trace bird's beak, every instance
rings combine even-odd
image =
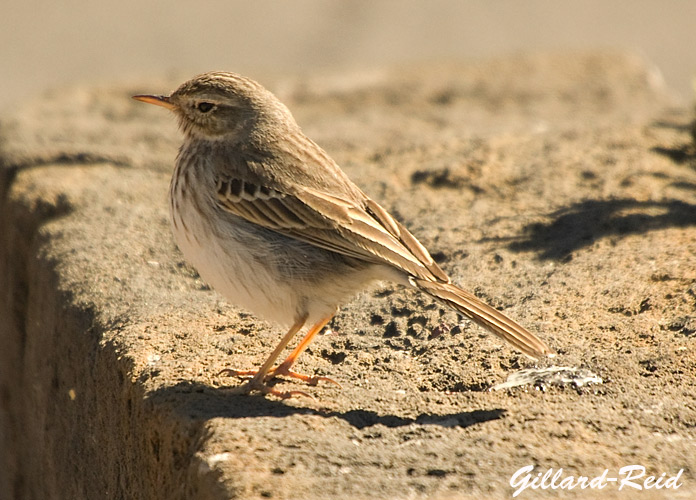
[[[168,96],[158,95],[134,95],[133,99],[144,102],[164,107],[170,110],[173,110],[177,107],[170,101]]]

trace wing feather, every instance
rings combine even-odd
[[[309,188],[291,194],[235,178],[217,181],[217,194],[219,205],[224,209],[251,222],[316,246],[348,256],[375,262],[387,262],[419,278],[448,282],[449,280],[424,247],[399,223],[395,220],[379,205],[365,196],[357,202]]]

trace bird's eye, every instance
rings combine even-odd
[[[213,109],[216,106],[212,103],[208,102],[203,101],[205,102],[200,102],[196,105],[196,109],[202,113],[206,113]]]

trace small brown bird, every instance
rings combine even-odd
[[[290,329],[258,371],[223,370],[225,374],[252,377],[242,388],[243,392],[258,391],[284,398],[305,392],[298,391],[280,392],[268,384],[279,375],[293,377],[313,385],[326,377],[311,377],[291,371],[294,362],[337,311],[337,307],[374,281],[387,280],[416,288],[432,296],[534,358],[552,353],[543,341],[511,319],[454,284],[415,237],[376,202],[370,199],[351,181],[325,151],[304,135],[287,108],[271,93],[256,82],[233,73],[213,72],[194,77],[169,95],[137,95],[133,98],[173,110],[185,135],[170,185],[170,207],[172,227],[178,246],[203,279],[232,303]],[[297,333],[309,326],[306,336],[283,362],[274,367],[275,361]]]

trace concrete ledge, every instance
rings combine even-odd
[[[425,298],[388,285],[364,293],[346,307],[301,361],[302,371],[331,375],[344,386],[310,388],[319,401],[237,397],[224,390],[237,382],[215,377],[223,367],[251,367],[261,361],[281,332],[224,302],[188,268],[171,240],[166,211],[167,184],[179,139],[172,117],[129,100],[132,93],[167,91],[180,81],[66,90],[27,104],[0,124],[0,403],[0,489],[11,498],[309,498],[510,498],[510,475],[528,463],[590,477],[631,464],[643,464],[651,474],[683,472],[680,490],[642,492],[642,498],[691,498],[696,492],[694,440],[696,360],[696,155],[688,132],[689,110],[675,107],[652,70],[641,60],[621,53],[529,55],[462,65],[438,65],[296,79],[260,78],[289,105],[308,135],[326,148],[358,184],[402,219],[435,254],[456,280],[542,334],[560,354],[553,363],[588,368],[606,381],[590,388],[554,387],[486,391],[529,361]],[[603,498],[624,498],[609,485]]]

